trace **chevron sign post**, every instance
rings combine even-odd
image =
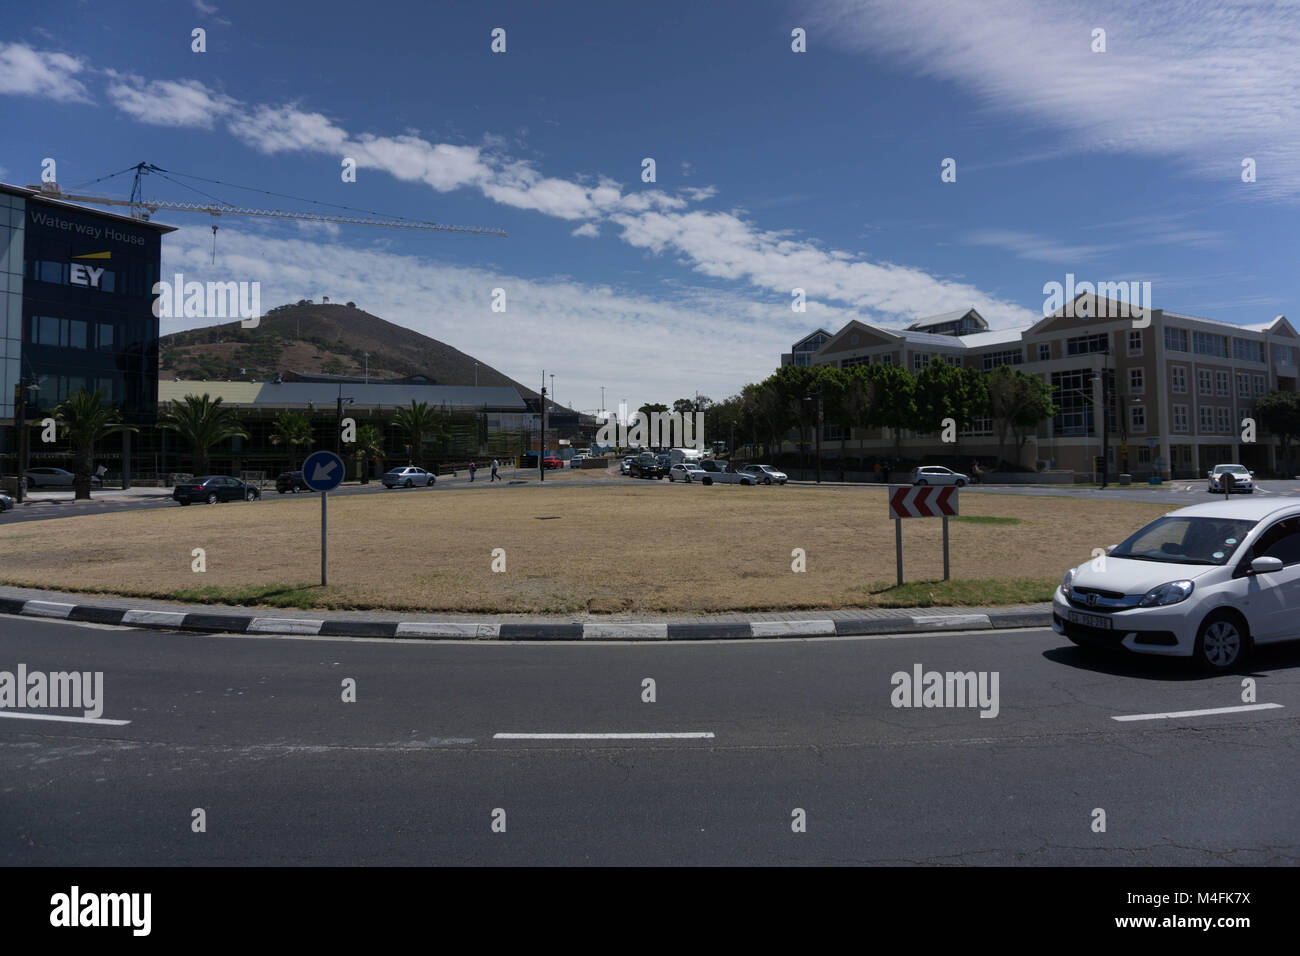
[[[950,574],[948,516],[958,516],[958,493],[955,487],[937,488],[925,486],[896,489],[890,496],[890,518],[896,520],[896,549],[897,583],[901,587],[903,580],[901,520],[905,518],[930,517],[940,517],[943,521],[943,556],[944,580],[949,580]]]

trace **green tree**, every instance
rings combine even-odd
[[[441,417],[429,403],[412,400],[410,406],[397,409],[393,424],[408,435],[414,454],[414,462],[420,466],[424,467],[424,445],[429,438],[444,437],[445,432],[442,426]]]
[[[355,460],[360,477],[361,483],[368,483],[370,474],[369,464],[375,461],[381,461],[385,455],[381,430],[376,425],[361,425],[356,430],[355,441],[348,446]]]
[[[136,432],[137,428],[119,422],[117,409],[103,404],[102,392],[98,389],[92,394],[82,388],[55,406],[53,416],[59,424],[64,437],[70,441],[74,450],[74,480],[75,500],[86,500],[90,498],[90,487],[95,444],[110,434],[123,431]]]
[[[272,430],[269,441],[277,448],[284,446],[289,450],[291,471],[296,467],[296,457],[293,452],[294,448],[310,444],[314,438],[310,419],[305,415],[300,413],[284,411],[278,414],[272,425]]]
[[[846,379],[843,392],[839,399],[839,411],[845,428],[863,431],[880,426],[883,406],[882,366],[863,363],[846,369]],[[862,458],[863,438],[859,435],[859,457]]]
[[[192,445],[195,475],[201,475],[208,473],[210,448],[232,437],[248,438],[248,434],[240,424],[233,409],[223,405],[221,397],[213,398],[206,393],[200,396],[187,395],[180,401],[171,401],[159,416],[158,427],[178,433]]]
[[[1053,401],[1052,388],[1036,376],[1004,365],[993,370],[987,378],[988,408],[998,439],[998,468],[1003,460],[1007,435],[1011,433],[1015,440],[1017,463],[1027,438],[1041,423],[1058,413]]]
[[[1255,414],[1260,427],[1280,439],[1283,461],[1286,476],[1295,474],[1291,453],[1293,443],[1300,439],[1300,392],[1288,391],[1274,391],[1259,398],[1256,403]]]
[[[891,430],[894,439],[896,468],[902,457],[901,448],[902,430],[910,428],[916,419],[915,378],[906,368],[895,365],[881,365],[877,373],[882,400],[878,424]]]

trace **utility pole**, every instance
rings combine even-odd
[[[538,457],[539,475],[539,481],[545,482],[544,455],[546,433],[546,374],[543,368],[542,373],[541,402],[541,430],[540,434],[541,438]]]
[[[606,387],[601,385],[601,397],[600,410],[602,414],[605,412],[605,393]]]
[[[476,388],[478,385],[478,373],[479,363],[475,361],[474,366],[474,382]]]
[[[365,357],[365,384],[368,384],[368,359],[369,355],[367,351],[367,353],[363,353]]]

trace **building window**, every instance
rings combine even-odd
[[[1199,431],[1202,433],[1212,433],[1214,430],[1214,409],[1212,406],[1202,405],[1199,408]]]
[[[1237,394],[1238,398],[1250,398],[1250,377],[1247,373],[1236,372]]]
[[[1253,376],[1254,396],[1261,396],[1265,394],[1265,379],[1263,375],[1257,374]]]
[[[1090,391],[1085,387],[1085,383],[1091,383],[1093,372],[1090,368],[1065,372],[1054,372],[1051,376],[1054,400],[1060,410],[1053,420],[1053,427],[1055,435],[1093,435],[1094,431]]]
[[[1133,368],[1129,370],[1129,392],[1133,395],[1139,395],[1144,393],[1144,370],[1141,368]]]
[[[1047,343],[1038,345],[1038,357],[1039,361],[1049,361],[1051,357],[1051,346]]]
[[[1188,432],[1188,405],[1176,404],[1172,406],[1173,420],[1173,430],[1176,432]]]
[[[943,355],[943,361],[950,366],[960,367],[961,363],[961,360],[959,356],[951,355]]]
[[[1184,329],[1166,326],[1164,330],[1165,348],[1170,351],[1188,352],[1187,341],[1187,331]]]
[[[959,433],[963,436],[983,436],[992,435],[993,431],[992,418],[975,418],[970,424],[968,428],[964,429]]]
[[[1261,363],[1265,362],[1263,343],[1258,341],[1242,339],[1234,337],[1232,341],[1234,359]]]
[[[1196,354],[1209,355],[1221,357],[1227,357],[1227,336],[1197,331],[1193,335],[1193,349]]]
[[[1140,403],[1135,403],[1129,407],[1130,417],[1129,427],[1131,431],[1137,433],[1146,432],[1145,406]]]
[[[1228,407],[1219,407],[1217,410],[1217,430],[1221,433],[1229,433],[1232,431],[1231,422],[1231,409]]]
[[[1066,340],[1066,354],[1071,356],[1078,355],[1107,352],[1109,347],[1108,335],[1104,333],[1074,337]]]
[[[1275,346],[1275,352],[1277,364],[1287,366],[1295,366],[1295,361],[1294,348],[1287,346]]]
[[[1198,379],[1198,391],[1200,395],[1208,396],[1213,394],[1213,378],[1210,370],[1202,369],[1198,369],[1197,375]]]
[[[928,365],[929,359],[928,353],[913,353],[913,371],[918,372]]]
[[[31,344],[82,349],[88,348],[88,325],[87,321],[44,316],[32,316],[29,325],[29,335]]]
[[[1187,371],[1185,366],[1170,366],[1170,376],[1172,391],[1176,393],[1181,393],[1185,394],[1187,391]]]
[[[1002,365],[1015,366],[1022,364],[1022,352],[1018,349],[985,354],[982,358],[983,371],[988,372]]]
[[[880,365],[893,366],[893,357],[892,353],[888,353],[880,355]]]
[[[1128,334],[1128,356],[1141,356],[1143,352],[1142,332],[1138,330],[1131,330]]]
[[[850,336],[850,346],[857,346],[859,342],[859,335],[855,333]]]
[[[1230,381],[1228,371],[1215,371],[1215,396],[1226,397],[1230,396]]]

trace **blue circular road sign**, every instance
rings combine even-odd
[[[303,465],[303,481],[311,490],[323,492],[335,489],[343,480],[345,473],[344,463],[338,455],[329,451],[316,451],[307,457]]]

